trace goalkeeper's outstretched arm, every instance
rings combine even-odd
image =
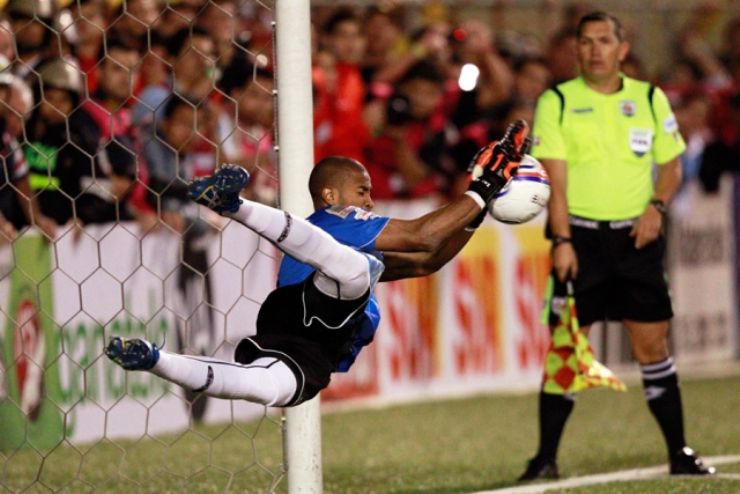
[[[452,235],[450,239],[442,244],[440,248],[432,252],[384,252],[383,262],[385,266],[385,270],[380,281],[390,281],[401,279],[425,276],[437,271],[454,257],[467,243],[473,234],[473,230],[463,229]]]

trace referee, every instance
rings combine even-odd
[[[629,50],[620,21],[608,13],[596,12],[582,17],[577,28],[577,52],[581,75],[546,91],[538,100],[534,125],[534,156],[540,159],[550,175],[552,191],[549,207],[549,226],[552,235],[553,289],[549,299],[550,323],[556,324],[564,300],[566,279],[573,279],[581,327],[587,332],[593,322],[606,319],[621,320],[629,332],[634,356],[640,364],[647,403],[666,440],[671,474],[714,474],[685,443],[681,398],[674,361],[668,352],[667,337],[672,310],[663,267],[665,244],[663,230],[667,205],[680,185],[681,175],[679,156],[686,149],[665,93],[647,83],[624,77],[619,68]],[[574,404],[574,396],[540,393],[539,413],[540,447],[519,480],[558,478],[556,455],[560,437]],[[657,179],[653,181],[653,165],[657,163]]]

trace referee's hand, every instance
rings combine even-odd
[[[568,280],[577,278],[578,272],[578,262],[575,250],[571,242],[566,242],[555,245],[552,250],[552,255],[553,267],[560,283]]]
[[[658,239],[661,233],[663,222],[662,214],[658,210],[653,207],[647,207],[644,212],[636,221],[629,235],[635,239],[634,245],[637,250],[641,249]]]

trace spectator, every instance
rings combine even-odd
[[[481,113],[505,101],[511,96],[514,82],[512,71],[501,56],[497,52],[493,44],[491,29],[480,21],[475,19],[470,19],[463,22],[451,32],[452,47],[456,64],[455,68],[454,79],[459,81],[460,77],[459,73],[460,67],[469,64],[476,67],[479,72],[477,82],[471,92],[475,95],[475,113]]]
[[[9,0],[4,11],[8,17],[15,40],[16,52],[13,62],[13,72],[23,78],[33,88],[35,101],[40,98],[40,91],[38,77],[38,69],[49,60],[59,56],[59,53],[53,53],[52,49],[60,45],[58,35],[51,28],[58,11],[54,0]]]
[[[740,173],[740,129],[740,93],[736,93],[730,100],[731,117],[729,129],[733,130],[718,136],[706,146],[702,158],[699,174],[700,179],[706,191],[711,193],[718,190],[721,176],[727,172],[736,174]]]
[[[686,144],[686,149],[681,157],[682,171],[682,184],[697,179],[702,161],[702,157],[707,144],[713,140],[712,131],[709,124],[709,114],[711,110],[711,101],[706,95],[698,92],[687,95],[679,104],[676,109],[676,117],[681,133]]]
[[[133,121],[140,125],[150,125],[155,118],[159,118],[164,108],[162,104],[172,92],[188,98],[201,102],[210,96],[215,84],[214,61],[214,54],[215,46],[213,41],[205,30],[196,27],[191,30],[187,28],[183,28],[166,40],[167,59],[172,68],[164,84],[151,85],[143,89],[133,110]]]
[[[154,210],[146,200],[146,192],[144,185],[148,180],[147,170],[143,159],[138,161],[142,165],[137,167],[137,159],[133,161],[134,170],[130,171],[129,154],[141,155],[142,143],[138,128],[132,125],[131,112],[127,106],[138,77],[139,57],[135,48],[126,40],[116,37],[109,37],[106,43],[107,54],[96,67],[94,73],[99,81],[97,89],[82,105],[96,123],[100,132],[101,145],[107,149],[106,175],[109,180],[120,186],[113,193],[120,201],[126,214],[120,213],[121,217],[136,217],[140,222],[144,230],[148,230],[156,221]],[[127,170],[124,174],[116,170]],[[137,178],[136,184],[129,183]],[[125,195],[121,189],[126,189]]]
[[[514,84],[513,99],[519,102],[533,105],[543,92],[550,87],[551,81],[551,76],[546,59],[539,57],[529,57],[517,61],[514,66]]]
[[[240,84],[233,88],[230,94],[236,105],[236,127],[232,121],[223,122],[221,133],[227,139],[223,146],[230,162],[240,164],[249,171],[251,176],[249,186],[244,190],[247,198],[270,205],[276,205],[278,200],[277,156],[273,147],[274,102],[273,91],[273,75],[262,69],[256,69],[254,74],[245,75]]]
[[[109,37],[106,43],[106,54],[97,66],[93,73],[99,83],[95,91],[90,93],[90,98],[85,101],[84,107],[96,121],[101,131],[101,137],[107,140],[113,136],[122,135],[134,138],[134,132],[132,128],[131,113],[127,105],[136,85],[139,56],[137,51],[127,40],[116,37]]]
[[[30,181],[33,192],[38,195],[41,211],[62,226],[72,219],[77,219],[73,202],[85,193],[81,185],[81,178],[87,176],[100,176],[102,172],[96,166],[95,158],[100,140],[100,131],[94,120],[80,105],[84,91],[81,72],[71,61],[60,59],[43,65],[40,75],[44,98],[34,111],[27,126],[27,143],[24,147],[24,153],[31,170]],[[86,218],[78,218],[84,222]]]
[[[547,55],[550,65],[550,70],[554,83],[560,83],[573,78],[578,74],[578,69],[576,55],[576,33],[574,28],[570,27],[565,27],[551,37],[548,47]]]
[[[390,11],[375,7],[369,7],[364,16],[363,30],[366,41],[366,47],[362,62],[362,73],[364,82],[370,87],[375,81],[378,72],[393,66],[407,50],[408,41],[404,35],[403,30],[402,11],[398,9]],[[379,82],[384,82],[381,76]]]
[[[736,17],[729,21],[725,29],[724,41],[721,53],[720,58],[726,67],[730,66],[733,60],[740,59],[740,17]]]
[[[13,35],[13,31],[9,22],[5,18],[0,18],[0,56],[5,58],[6,62],[11,60],[14,58]]]
[[[622,63],[622,70],[625,75],[632,78],[645,81],[650,79],[649,78],[646,73],[642,60],[636,55],[630,52]]]
[[[157,21],[160,14],[157,9],[157,0],[127,0],[121,2],[118,8],[114,13],[111,18],[110,26],[106,35],[111,36],[119,36],[132,41],[137,49],[145,49],[148,45],[148,34]]]
[[[215,49],[214,54],[216,61],[216,66],[222,75],[219,81],[221,87],[227,94],[234,83],[232,79],[239,80],[241,75],[251,73],[250,67],[255,62],[248,57],[248,52],[242,44],[240,19],[237,14],[237,3],[232,0],[223,0],[218,2],[209,2],[202,12],[198,16],[197,25],[206,30],[214,41]]]
[[[0,234],[7,240],[12,240],[15,236],[17,227],[30,224],[35,225],[50,239],[54,239],[56,229],[53,221],[42,214],[29,183],[29,169],[18,140],[24,136],[24,123],[33,105],[32,89],[19,77],[10,73],[7,60],[0,56],[0,161],[3,165],[0,173]]]
[[[203,111],[196,102],[175,94],[167,98],[161,120],[155,120],[155,126],[145,131],[146,141],[142,151],[149,170],[149,188],[155,195],[150,198],[155,208],[159,211],[164,222],[177,232],[183,232],[186,226],[185,217],[182,212],[183,206],[188,203],[185,186],[188,181],[195,177],[196,163],[194,150],[202,120]]]
[[[85,191],[75,202],[77,216],[81,224],[104,223],[119,221],[127,221],[136,219],[128,205],[128,201],[131,194],[136,177],[136,157],[133,144],[126,136],[117,136],[115,140],[108,141],[98,152],[96,159],[97,168],[101,173],[97,175],[81,175],[80,180],[80,189]]]
[[[329,120],[322,133],[316,136],[317,146],[317,160],[330,155],[341,155],[362,161],[370,135],[362,117],[366,90],[360,70],[359,62],[361,58],[363,41],[361,34],[359,21],[350,10],[339,10],[330,17],[323,29],[323,38],[327,51],[333,55],[336,61],[337,82],[327,96]]]
[[[181,30],[189,28],[198,18],[198,13],[206,2],[203,0],[181,0],[176,2],[171,2],[168,7],[154,24],[157,32],[164,37],[171,37]]]
[[[69,7],[74,21],[74,27],[76,34],[76,41],[73,47],[73,52],[79,63],[80,68],[87,78],[87,86],[89,93],[94,93],[97,87],[98,75],[95,68],[100,60],[107,23],[105,16],[105,0],[80,0],[71,3]],[[105,47],[110,48],[109,43]]]
[[[388,100],[386,124],[380,136],[374,140],[368,154],[368,170],[373,181],[375,196],[380,199],[425,197],[449,190],[451,177],[456,173],[455,165],[445,153],[446,143],[445,130],[449,120],[443,108],[444,80],[436,66],[426,62],[420,62],[408,71],[399,84],[397,93]]]

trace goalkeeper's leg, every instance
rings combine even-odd
[[[195,201],[239,222],[277,245],[282,251],[300,261],[314,267],[317,271],[314,282],[318,289],[327,295],[344,300],[353,300],[362,297],[379,276],[383,267],[380,262],[338,242],[326,232],[304,220],[281,210],[240,198],[238,193],[248,182],[249,176],[245,170],[234,165],[224,165],[212,176],[192,182],[189,186],[189,196]]]
[[[337,241],[326,232],[303,219],[293,216],[286,212],[258,203],[245,200],[236,212],[224,214],[243,224],[262,236],[274,242],[284,252],[298,260],[314,267],[317,271],[314,281],[317,288],[327,295],[345,300],[354,300],[364,295],[370,286],[379,276],[382,265],[369,256],[364,255]]]
[[[129,370],[145,370],[192,391],[201,392],[209,396],[228,399],[241,399],[269,406],[282,406],[289,403],[296,391],[297,383],[295,375],[282,360],[272,357],[261,357],[248,364],[241,364],[203,357],[174,354],[160,350],[157,346],[143,339],[124,339],[113,336],[105,350],[106,355],[123,368]]]

